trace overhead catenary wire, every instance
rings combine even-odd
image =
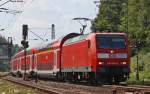
[[[30,28],[31,31],[31,29],[34,30],[42,32],[40,31],[42,30],[46,32],[43,34],[44,37],[48,35],[49,30],[53,29],[51,27],[47,28],[39,27],[37,28]]]
[[[7,22],[8,24],[5,24],[4,28],[5,26],[4,30],[5,28],[5,32],[6,30],[9,31],[9,28],[13,27],[15,24],[15,23],[17,20],[21,15],[24,11],[27,6],[26,3],[28,3],[28,1],[35,1],[33,0],[24,1],[22,0],[24,2],[21,2],[20,8],[17,8],[20,10],[17,10],[9,8],[8,7],[12,7],[13,6],[9,6],[9,3],[6,9],[4,6],[4,8],[0,8],[0,10],[4,10],[1,12],[4,12],[6,14],[8,13],[13,15],[9,15],[7,17],[9,16],[9,18],[8,18],[6,22],[6,17],[7,16],[4,16],[5,22],[6,23]],[[14,1],[10,0],[7,2],[14,3]],[[2,4],[0,5],[3,5],[7,4],[6,2]],[[13,7],[16,7],[15,4]]]
[[[10,0],[9,0],[5,2],[1,4],[0,3],[0,7],[10,2]]]
[[[45,40],[37,34],[32,31],[29,29],[29,33],[30,32],[40,39],[44,42],[46,42],[46,40]]]
[[[3,36],[7,37],[11,36],[15,38],[16,39],[20,38],[21,37],[12,34],[10,34],[14,32],[12,31],[17,31],[12,29],[15,24],[20,17],[24,12],[29,5],[33,5],[31,3],[35,0],[23,0],[23,2],[18,2],[20,3],[14,2],[9,2],[4,4],[4,1],[6,1],[6,0],[3,1],[3,0],[0,0],[0,5],[2,5],[0,8],[5,9],[3,8],[7,9],[6,8],[13,11],[13,10],[22,11],[19,13],[8,13],[4,12],[0,13],[1,14],[0,18],[1,16],[0,22],[1,20],[0,29],[0,34]],[[1,32],[4,31],[6,32]],[[2,4],[3,3],[3,6]]]
[[[14,14],[14,15],[18,13],[22,13],[23,11],[16,10],[5,8],[0,8],[0,12],[11,13],[9,14]]]
[[[10,27],[11,29],[11,24],[13,27],[13,25],[16,21],[17,20],[17,16],[20,16],[15,13],[9,13],[14,15],[8,17],[7,21],[5,25],[5,28],[3,29],[7,30],[8,28],[8,32]],[[9,16],[7,14],[6,16],[3,17]],[[4,20],[6,20],[5,18]]]

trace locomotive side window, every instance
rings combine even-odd
[[[102,35],[104,36],[97,36],[99,35],[96,36],[97,48],[111,48],[111,49],[115,48],[120,49],[125,48],[125,38],[122,36],[111,36],[113,35],[109,36],[108,35],[106,36]]]
[[[85,39],[86,39],[86,38],[88,34],[83,34],[85,35],[82,35],[75,37],[72,38],[67,40],[64,44],[69,44],[74,42],[81,41]]]

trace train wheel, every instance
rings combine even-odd
[[[113,84],[113,77],[112,76],[108,76],[107,80],[108,84]]]
[[[11,74],[11,76],[15,77],[16,76],[13,72],[9,74]]]
[[[118,76],[114,77],[114,84],[119,84],[120,80]]]
[[[35,83],[39,82],[38,81],[38,74],[39,73],[35,72]]]
[[[18,71],[16,75],[16,76],[20,78],[21,76],[22,78],[22,75],[20,71]]]
[[[35,74],[36,75],[34,71],[31,71],[29,75],[31,79],[35,78]]]
[[[99,78],[97,74],[97,78],[95,74],[96,73],[88,73],[88,82],[93,85],[98,84],[99,80],[98,82],[98,79]]]

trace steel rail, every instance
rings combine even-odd
[[[65,93],[73,94],[128,94],[129,91],[129,94],[135,94],[136,91],[136,94],[150,94],[150,87],[148,86],[137,86],[131,85],[133,86],[129,85],[125,86],[115,85],[111,85],[95,86],[87,86],[74,84],[66,83],[55,82],[47,81],[49,82],[45,81],[44,82],[39,81],[38,83],[33,82],[33,80],[31,81],[24,81],[19,78],[14,78],[9,76],[7,77],[0,77],[1,79],[12,82],[16,84],[18,84],[26,86],[31,88],[36,89],[41,92],[51,94],[67,94]],[[45,82],[45,85],[44,83]],[[92,90],[92,93],[91,92]]]
[[[126,94],[126,92],[131,92],[129,94],[150,94],[150,88],[147,87],[144,87],[144,86],[139,86],[138,87],[133,85],[133,86],[117,86],[117,85],[115,85],[111,87],[115,90],[116,93],[115,94]],[[122,91],[123,93],[121,93]],[[120,92],[120,93],[119,92]],[[128,93],[127,94],[128,94]]]
[[[44,92],[42,93],[55,94],[112,94],[112,92],[113,92],[111,88],[98,87],[90,86],[79,85],[73,84],[62,83],[56,82],[52,82],[48,83],[48,81],[42,82],[39,80],[38,83],[35,83],[33,80],[29,81],[25,81],[21,79],[23,78],[14,78],[10,76],[6,77],[1,77],[1,79],[17,84],[23,85],[31,88],[36,89],[39,91]]]
[[[41,85],[41,86],[35,83],[34,83],[27,81],[22,81],[24,80],[18,81],[19,80],[10,79],[6,77],[0,77],[0,79],[14,83],[20,85],[28,87],[39,91],[44,93],[51,94],[63,94],[62,91],[63,90],[59,90],[55,88],[52,88],[44,86]]]

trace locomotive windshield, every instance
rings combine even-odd
[[[96,39],[97,45],[96,43],[98,49],[99,48],[105,48],[118,49],[125,48],[125,38],[122,36],[107,35],[105,35],[101,36],[103,35],[98,35],[97,34]]]

